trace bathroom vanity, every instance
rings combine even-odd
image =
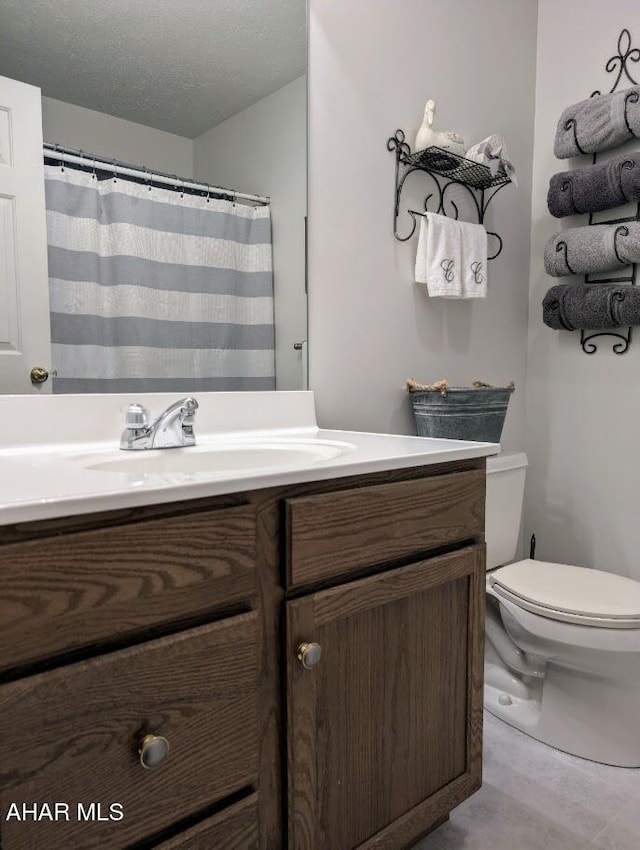
[[[397,850],[411,846],[481,784],[485,459],[497,446],[315,431],[326,444],[329,435],[356,448],[339,459],[321,461],[314,467],[246,474],[230,484],[227,476],[166,473],[162,482],[128,471],[129,487],[93,470],[91,480],[110,479],[110,491],[81,500],[4,501],[0,514],[0,844],[4,850],[35,848],[156,848],[160,850]],[[405,447],[375,461],[371,446],[387,439]],[[18,451],[0,462],[5,473],[21,462]],[[47,479],[31,453],[31,473]],[[45,465],[60,455],[47,449],[41,462]]]

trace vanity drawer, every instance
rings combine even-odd
[[[170,840],[154,846],[153,850],[257,850],[259,836],[257,795],[253,794],[245,800],[234,805]]]
[[[437,475],[425,478],[289,499],[286,503],[287,531],[287,578],[289,587],[304,585],[334,577],[345,576],[351,571],[388,562],[437,547],[480,536],[484,533],[485,473],[482,469]]]
[[[6,816],[10,803],[66,801],[71,814],[69,822],[19,822],[0,818],[0,846],[5,850],[25,850],[36,847],[117,849],[153,835],[222,798],[256,782],[258,766],[257,715],[259,641],[257,612],[252,612],[115,653],[17,681],[0,688],[0,811]],[[147,735],[163,736],[170,743],[167,761],[149,770],[142,767],[138,754],[139,742]],[[118,821],[76,822],[77,805],[100,804],[102,815],[108,817],[111,805],[119,803],[125,816]]]
[[[73,533],[0,546],[0,670],[107,640],[144,634],[151,626],[183,620],[250,599],[256,592],[256,524],[254,507],[244,505]]]

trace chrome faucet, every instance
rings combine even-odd
[[[132,404],[128,406],[125,416],[125,428],[121,437],[120,446],[121,450],[139,450],[195,446],[195,436],[193,428],[195,415],[199,405],[195,398],[187,397],[174,402],[149,425],[149,413],[141,404]]]

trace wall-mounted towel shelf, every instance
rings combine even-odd
[[[629,62],[637,63],[640,59],[640,49],[631,47],[632,42],[630,31],[625,28],[620,33],[617,46],[617,53],[608,60],[604,69],[609,73],[617,72],[617,77],[609,93],[615,93],[624,75],[632,85],[639,85],[630,73]],[[618,340],[612,344],[612,349],[615,354],[621,355],[627,352],[630,346],[632,335],[632,327],[628,327],[626,334],[614,331],[595,331],[581,330],[580,342],[582,350],[587,354],[594,354],[598,349],[597,345],[593,340],[599,337],[607,336]],[[628,274],[623,274],[616,277],[596,277],[585,274],[584,279],[585,284],[611,283],[636,285],[638,264],[632,264]],[[602,224],[616,224],[620,225],[615,232],[617,236],[625,222],[636,221],[640,220],[640,202],[636,206],[636,214],[628,217],[609,219],[594,219],[594,214],[590,212],[588,221],[589,225]],[[592,158],[592,164],[598,163],[598,153],[593,153]],[[602,95],[601,91],[597,90],[592,93],[591,97]],[[573,129],[575,135],[576,129],[574,121]]]
[[[407,209],[406,213],[412,218],[411,230],[405,235],[400,235],[398,228],[402,191],[408,176],[418,170],[431,177],[435,188],[434,212],[446,215],[449,208],[454,218],[459,218],[459,206],[448,194],[452,186],[463,187],[472,201],[477,215],[478,223],[483,224],[487,207],[497,192],[511,181],[507,175],[500,170],[494,177],[488,167],[439,147],[430,147],[418,152],[412,152],[402,130],[398,129],[387,141],[387,149],[395,152],[396,163],[395,174],[394,221],[394,236],[399,241],[408,241],[416,231],[418,218],[427,214],[429,203],[434,196],[433,191],[424,198],[423,211]],[[498,243],[497,250],[487,259],[494,259],[502,252],[503,240],[497,233],[488,230],[488,235],[495,237]]]

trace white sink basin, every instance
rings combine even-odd
[[[248,442],[198,446],[185,448],[132,451],[109,452],[108,458],[100,454],[77,456],[71,459],[86,470],[122,474],[156,474],[163,475],[177,473],[193,474],[198,473],[209,474],[253,471],[267,469],[284,469],[304,467],[334,459],[354,448],[351,444],[335,442],[294,441],[278,443]]]
[[[312,392],[246,392],[198,392],[197,445],[189,448],[123,451],[118,448],[122,425],[122,412],[135,400],[156,414],[176,400],[175,395],[153,393],[136,395],[111,393],[90,395],[0,396],[0,418],[3,424],[0,446],[0,528],[4,525],[214,497],[298,483],[324,481],[497,454],[499,445],[318,429]]]

